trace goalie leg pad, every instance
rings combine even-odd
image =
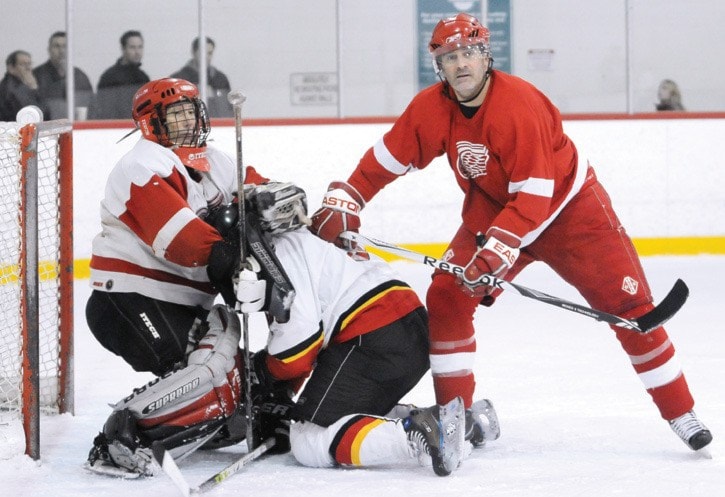
[[[160,440],[168,450],[188,445],[194,449],[217,432],[223,423],[234,414],[241,400],[241,381],[238,364],[238,345],[241,332],[238,317],[223,306],[215,306],[209,316],[209,331],[201,340],[197,349],[189,355],[188,366],[151,381],[115,405],[109,422],[123,412],[132,414],[137,437],[143,446],[149,447],[153,441]],[[119,429],[106,434],[110,444],[119,436]]]

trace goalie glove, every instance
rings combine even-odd
[[[311,221],[307,216],[307,205],[306,194],[303,189],[292,183],[269,182],[263,185],[245,185],[245,196],[250,208],[258,214],[259,225],[264,232],[278,234],[296,230],[303,226],[309,226]]]
[[[259,274],[261,267],[254,257],[249,256],[247,260],[249,268],[242,269],[235,284],[236,301],[235,310],[242,313],[249,313],[262,311],[264,307],[267,286],[265,278],[260,279]]]
[[[365,204],[363,197],[355,188],[345,182],[335,181],[330,184],[322,202],[322,207],[313,214],[312,219],[311,231],[324,240],[334,243],[341,248],[349,250],[354,248],[354,242],[340,239],[339,235],[345,231],[358,231],[361,225],[359,214]]]
[[[516,261],[520,253],[521,240],[515,235],[496,227],[490,227],[486,234],[485,243],[479,243],[479,248],[465,268],[462,277],[462,284],[475,296],[481,298],[491,294],[494,288],[483,283],[482,278],[486,273],[502,279]],[[484,242],[483,236],[479,233],[476,239]]]

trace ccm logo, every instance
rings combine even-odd
[[[360,206],[356,202],[349,200],[342,199],[334,197],[325,197],[322,204],[333,208],[335,207],[346,210],[353,213],[359,213]]]

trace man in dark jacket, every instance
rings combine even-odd
[[[32,72],[32,63],[31,56],[28,52],[21,50],[15,50],[6,58],[6,74],[0,82],[0,121],[15,121],[17,112],[24,107],[30,105],[38,106],[46,117],[48,112],[47,108],[38,91],[38,84]]]
[[[65,31],[57,31],[52,34],[49,40],[48,49],[49,59],[43,64],[32,70],[37,81],[39,94],[47,103],[50,113],[46,118],[51,119],[67,118],[66,87],[67,44]],[[92,98],[93,88],[87,75],[80,68],[74,67],[74,84],[75,92],[74,99],[76,107],[88,107]]]
[[[211,65],[211,62],[215,48],[215,43],[213,39],[206,37],[207,88],[208,86],[207,104],[209,111],[211,117],[233,117],[233,110],[226,97],[231,88],[230,83],[226,75],[217,68]],[[198,85],[200,81],[200,41],[197,36],[192,43],[192,58],[187,62],[185,66],[171,75],[172,78],[184,79]]]
[[[142,35],[139,31],[132,30],[124,33],[120,39],[122,55],[115,64],[103,72],[99,81],[96,101],[89,113],[91,118],[106,119],[131,119],[131,108],[128,104],[139,87],[150,81],[149,76],[140,68],[144,49],[144,43]]]

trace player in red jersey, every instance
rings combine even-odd
[[[360,228],[359,212],[384,186],[410,171],[423,169],[444,153],[465,196],[462,208],[462,222],[443,258],[466,268],[462,278],[436,271],[425,300],[430,315],[431,367],[438,405],[460,395],[468,408],[471,404],[475,386],[473,367],[476,344],[472,317],[479,303],[490,307],[498,294],[491,288],[474,284],[484,272],[512,280],[524,267],[536,260],[544,262],[576,288],[592,307],[633,319],[653,308],[652,295],[635,248],[616,215],[607,194],[590,165],[563,130],[559,111],[538,89],[520,78],[492,69],[489,30],[471,15],[462,14],[441,20],[434,29],[429,47],[440,82],[419,92],[388,132],[365,154],[346,182],[333,181],[313,219],[313,230],[322,238],[344,246],[347,242],[337,237],[342,231]],[[661,327],[645,335],[613,327],[618,340],[664,419],[690,448],[697,450],[710,443],[712,435],[693,413],[694,401],[668,335]]]

